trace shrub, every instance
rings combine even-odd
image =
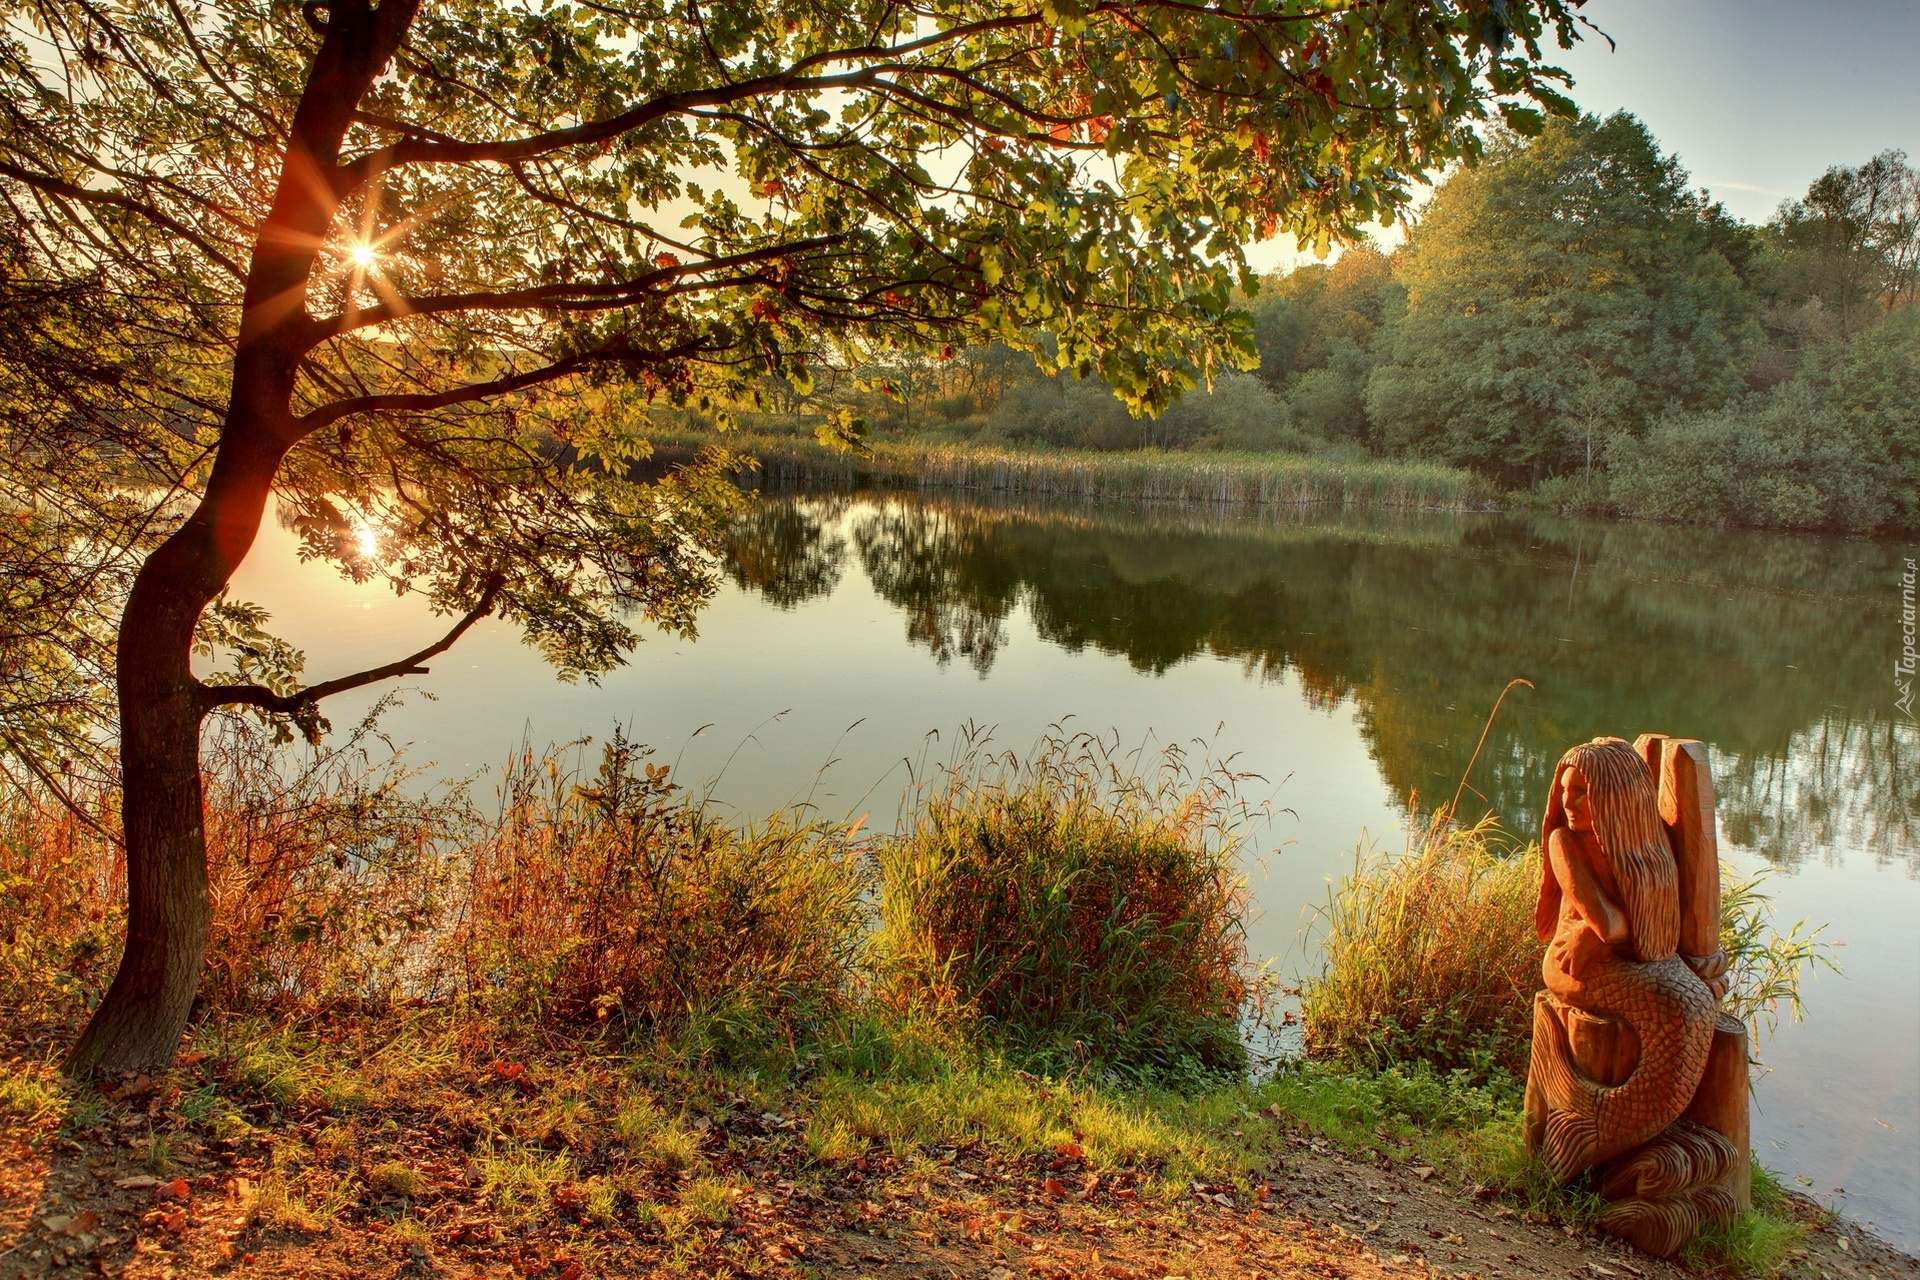
[[[310,1006],[342,1001],[375,1003],[429,992],[438,984],[438,947],[462,842],[476,830],[464,791],[424,789],[381,739],[372,745],[379,708],[339,743],[292,763],[272,748],[262,725],[235,715],[220,718],[203,765],[211,927],[203,996],[222,1009],[291,1001]]]
[[[390,757],[376,765],[366,746],[370,722],[292,767],[272,749],[261,725],[229,715],[216,721],[206,752],[204,817],[211,917],[202,999],[224,1010],[289,999],[309,1005],[345,1000],[376,1001],[430,987],[435,932],[442,921],[448,883],[446,853],[466,830],[463,795],[416,793],[412,777]],[[87,795],[69,792],[70,808],[42,789],[8,792],[0,806],[0,985],[53,993],[84,1008],[96,1002],[112,975],[122,946],[125,874],[115,789],[103,787]]]
[[[1322,969],[1302,986],[1301,1011],[1309,1053],[1369,1068],[1424,1063],[1451,1070],[1465,1069],[1472,1080],[1524,1074],[1530,1049],[1533,993],[1539,988],[1542,947],[1534,931],[1534,913],[1542,870],[1538,845],[1518,846],[1488,818],[1473,828],[1454,828],[1442,812],[1402,857],[1360,859],[1321,912],[1325,930]],[[1783,935],[1773,924],[1771,898],[1761,890],[1766,874],[1747,877],[1722,864],[1721,945],[1729,957],[1731,986],[1721,1008],[1749,1024],[1752,1044],[1771,1031],[1780,1006],[1799,1016],[1799,978],[1809,963],[1834,967],[1829,946],[1796,923]]]
[[[1091,737],[1055,735],[1028,762],[988,757],[974,745],[920,794],[900,836],[880,845],[881,923],[875,946],[876,979],[894,1001],[954,1018],[1019,1060],[1049,1071],[1094,1064],[1132,1078],[1175,1079],[1244,1069],[1239,1020],[1258,990],[1248,976],[1243,927],[1249,899],[1235,865],[1233,778],[1215,769],[1196,779],[1176,752],[1146,781],[1122,775],[1109,745]]]
[[[1604,471],[1596,471],[1590,475],[1582,471],[1548,478],[1536,485],[1527,497],[1527,505],[1571,517],[1604,517],[1616,514],[1616,507],[1610,496],[1608,477]]]
[[[667,1033],[686,1033],[721,1057],[793,1048],[794,1039],[841,1011],[852,993],[853,969],[864,927],[862,896],[868,887],[846,830],[777,816],[752,829],[729,826],[699,797],[689,797],[640,749],[616,733],[591,784],[578,786],[560,762],[525,751],[503,776],[501,814],[472,850],[465,916],[454,942],[472,992],[497,996],[501,1006],[564,1020],[614,1018]]]
[[[1797,381],[1719,409],[1667,418],[1640,440],[1618,437],[1608,451],[1612,499],[1627,515],[1680,522],[1778,528],[1865,531],[1896,515],[1881,469],[1862,463],[1867,446],[1840,411],[1825,403],[1812,387]]]
[[[1322,911],[1324,957],[1319,973],[1303,985],[1301,1011],[1309,1053],[1378,1068],[1394,1063],[1425,1062],[1446,1070],[1462,1068],[1479,1078],[1500,1069],[1523,1073],[1542,948],[1534,934],[1533,915],[1541,873],[1538,847],[1516,849],[1489,819],[1471,828],[1455,828],[1443,813],[1398,857],[1358,857],[1353,874],[1345,878]]]
[[[1172,405],[1155,427],[1155,439],[1170,444],[1203,444],[1239,451],[1259,452],[1284,451],[1305,454],[1318,442],[1295,426],[1293,412],[1265,381],[1252,375],[1229,373],[1219,378],[1210,390],[1193,390]]]

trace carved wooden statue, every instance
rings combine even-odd
[[[1526,1106],[1526,1140],[1563,1183],[1593,1170],[1600,1194],[1612,1204],[1601,1226],[1659,1257],[1673,1254],[1707,1221],[1726,1222],[1750,1206],[1745,1026],[1716,1010],[1727,988],[1727,962],[1719,947],[1720,893],[1711,778],[1704,744],[1649,735],[1631,745],[1619,738],[1600,738],[1567,751],[1556,769],[1543,828],[1544,871],[1535,927],[1547,948],[1541,967],[1546,989],[1537,994]]]

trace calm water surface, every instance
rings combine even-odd
[[[1825,923],[1846,973],[1806,980],[1806,1017],[1760,1047],[1768,1070],[1756,1084],[1755,1147],[1772,1168],[1912,1251],[1920,1244],[1920,734],[1894,706],[1900,566],[1913,550],[1880,544],[1548,521],[1312,511],[1220,518],[1147,509],[1024,510],[944,500],[812,497],[764,500],[741,525],[697,642],[654,635],[601,687],[565,685],[503,624],[475,628],[382,722],[413,758],[460,776],[497,764],[524,738],[539,746],[625,726],[746,816],[802,801],[890,826],[913,763],[946,759],[963,724],[991,726],[996,745],[1020,750],[1058,723],[1149,748],[1180,742],[1264,777],[1248,793],[1282,811],[1255,834],[1248,867],[1263,913],[1251,933],[1255,950],[1294,971],[1314,964],[1308,917],[1363,843],[1399,849],[1410,796],[1450,799],[1466,769],[1495,696],[1516,675],[1535,683],[1510,697],[1472,775],[1463,810],[1491,809],[1516,831],[1537,826],[1552,765],[1566,747],[1597,734],[1658,731],[1707,740],[1713,751],[1723,852],[1744,870],[1769,866],[1779,914]],[[444,629],[418,603],[296,563],[290,533],[272,527],[241,572],[238,593],[268,607],[317,680],[414,650]],[[329,703],[337,725],[372,701]]]

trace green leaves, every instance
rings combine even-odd
[[[1656,416],[1676,408],[1717,406],[1740,389],[1738,350],[1755,332],[1749,299],[1719,249],[1700,199],[1638,121],[1622,115],[1547,123],[1535,141],[1503,138],[1485,166],[1452,176],[1431,202],[1394,275],[1407,291],[1405,312],[1374,343],[1381,360],[1368,381],[1368,412],[1388,448],[1474,467],[1516,483],[1598,465],[1612,436],[1641,434]]]
[[[963,0],[881,10],[800,0],[720,7],[670,2],[651,10],[512,0],[422,0],[392,58],[351,102],[330,70],[406,9],[338,2],[315,28],[287,0],[233,0],[196,12],[162,0],[0,0],[0,194],[31,223],[13,236],[41,276],[93,281],[117,335],[150,340],[108,397],[161,485],[196,495],[206,478],[183,441],[284,456],[273,483],[302,526],[304,551],[461,613],[495,574],[507,578],[498,605],[569,676],[606,670],[637,637],[627,618],[685,631],[712,585],[712,538],[735,499],[719,457],[653,485],[632,477],[653,408],[691,406],[724,423],[780,380],[799,396],[858,364],[1000,340],[1057,372],[1105,378],[1134,413],[1159,413],[1184,391],[1254,361],[1249,325],[1232,310],[1246,242],[1287,231],[1323,249],[1405,209],[1418,182],[1478,151],[1496,99],[1514,129],[1566,105],[1539,42],[1571,39],[1573,0],[1468,0],[1336,10],[1302,0],[1210,7],[1044,0],[1027,7]],[[275,347],[250,368],[275,371],[231,398],[247,279],[256,286],[246,341]],[[219,615],[231,638],[261,650],[251,673],[290,681],[289,658]],[[843,414],[822,424],[822,439],[858,448],[860,424]]]

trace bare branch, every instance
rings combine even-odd
[[[135,214],[190,243],[238,279],[244,280],[245,274],[240,267],[212,246],[195,231],[152,206],[133,199],[119,192],[96,190],[79,186],[45,174],[38,174],[0,159],[0,176],[12,178],[38,191],[90,205],[116,207]]]
[[[438,641],[407,657],[386,665],[313,685],[292,694],[279,694],[263,686],[248,684],[200,686],[201,707],[208,710],[225,705],[245,705],[291,716],[333,695],[401,676],[427,674],[429,669],[422,664],[451,648],[477,621],[491,613],[505,580],[498,572],[489,578],[479,601]]]

